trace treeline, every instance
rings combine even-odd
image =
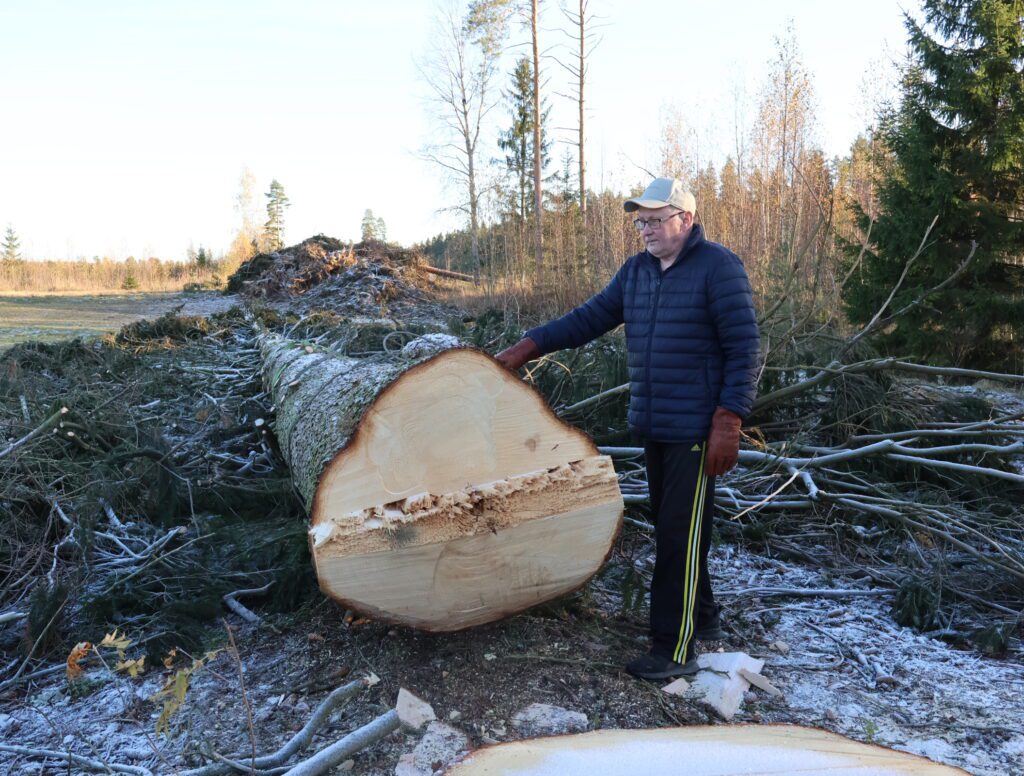
[[[218,288],[222,285],[225,267],[212,260],[180,262],[150,258],[140,261],[130,257],[125,261],[116,261],[107,257],[94,260],[62,261],[58,260],[28,261],[24,260],[0,262],[0,292],[37,294],[58,293],[95,293],[116,291],[133,292],[169,292],[189,289]]]
[[[745,124],[736,125],[732,153],[723,160],[701,157],[700,126],[682,109],[667,107],[659,132],[660,164],[652,173],[682,178],[696,195],[698,216],[710,239],[726,244],[744,259],[763,312],[816,319],[826,332],[862,326],[876,318],[884,325],[881,341],[891,354],[931,360],[936,363],[1016,371],[1024,368],[1024,29],[1016,0],[923,0],[923,24],[906,17],[910,56],[899,73],[899,95],[892,104],[881,105],[844,158],[827,158],[815,134],[815,85],[800,56],[792,31],[780,41]],[[426,154],[449,176],[454,209],[467,214],[466,229],[427,240],[421,247],[437,265],[479,274],[486,294],[515,295],[542,316],[564,310],[606,283],[624,257],[642,247],[621,209],[622,198],[646,185],[646,176],[629,192],[596,191],[585,182],[584,96],[589,17],[586,2],[567,15],[577,43],[566,60],[580,117],[578,145],[553,161],[547,121],[548,95],[539,93],[538,59],[520,55],[499,73],[506,44],[536,42],[539,17],[534,3],[518,42],[509,26],[521,4],[492,0],[475,0],[461,17],[445,15],[429,70],[438,115],[437,138]],[[496,163],[487,157],[487,132],[500,152]],[[496,99],[504,110],[486,110]]]

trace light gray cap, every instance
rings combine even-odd
[[[639,197],[629,199],[624,202],[624,211],[633,212],[642,207],[653,209],[669,206],[675,207],[685,212],[695,213],[695,198],[690,192],[685,190],[682,184],[678,179],[668,178],[655,178]]]

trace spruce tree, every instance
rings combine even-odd
[[[1021,0],[924,0],[924,25],[906,18],[912,57],[903,75],[901,103],[880,117],[879,136],[891,155],[892,166],[879,185],[878,198],[880,213],[871,230],[869,247],[844,289],[848,315],[854,323],[865,324],[884,303],[935,217],[936,225],[885,314],[893,313],[952,275],[977,243],[974,259],[959,279],[901,317],[885,332],[884,343],[890,352],[956,365],[1019,370],[1024,349],[1024,38]],[[866,231],[869,218],[862,210],[857,216],[861,230]],[[861,246],[850,246],[851,263]]]
[[[284,246],[284,209],[291,205],[285,193],[283,187],[276,179],[271,182],[270,188],[266,196],[268,201],[266,207],[268,218],[263,230],[264,249],[272,251],[278,250]]]
[[[514,200],[510,202],[511,210],[524,221],[533,213],[535,205],[534,186],[534,152],[532,140],[534,129],[533,98],[534,87],[533,66],[529,57],[523,56],[517,62],[512,74],[511,87],[504,95],[508,104],[512,122],[509,128],[500,132],[498,143],[500,149],[505,152],[505,168],[512,180],[514,188]],[[542,150],[541,169],[546,169],[550,161],[550,142],[543,131],[550,108],[546,104],[542,113]]]
[[[10,223],[7,227],[2,245],[0,245],[2,249],[2,260],[6,263],[13,263],[21,260],[20,249],[20,242]]]

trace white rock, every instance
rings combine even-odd
[[[783,641],[775,641],[770,644],[769,647],[774,650],[784,655],[788,654],[790,652],[790,648],[789,644]]]
[[[710,671],[700,671],[691,685],[691,693],[711,707],[713,711],[726,721],[731,720],[739,709],[744,699],[744,694],[749,687],[749,683],[740,676]]]
[[[426,724],[437,719],[435,712],[430,705],[404,688],[400,688],[396,704],[396,710],[401,721],[405,725],[414,729],[420,729]]]
[[[684,678],[680,677],[669,684],[661,688],[663,692],[670,694],[683,696],[689,689],[691,684]]]
[[[511,720],[512,725],[525,737],[531,737],[557,735],[586,731],[589,722],[588,717],[584,714],[548,704],[534,703],[516,713]]]
[[[700,668],[720,673],[725,673],[733,677],[738,676],[739,669],[744,668],[754,673],[759,673],[765,664],[763,660],[753,658],[743,652],[729,652],[727,653],[708,653],[698,656],[698,664]]]
[[[434,721],[429,724],[426,732],[413,751],[402,755],[395,769],[395,776],[431,776],[445,769],[470,749],[471,745],[469,740],[462,732],[443,723]],[[433,767],[440,764],[439,768]]]
[[[777,688],[766,678],[762,675],[744,668],[740,668],[738,674],[752,685],[773,696],[780,697],[783,693]]]

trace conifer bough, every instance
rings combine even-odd
[[[586,435],[555,417],[540,395],[484,352],[462,346],[453,336],[433,334],[412,341],[399,352],[358,359],[317,352],[274,334],[262,338],[263,374],[276,406],[276,434],[310,518],[310,547],[321,590],[344,605],[378,619],[432,631],[451,631],[493,621],[579,588],[602,566],[622,523],[623,504],[613,466]]]

